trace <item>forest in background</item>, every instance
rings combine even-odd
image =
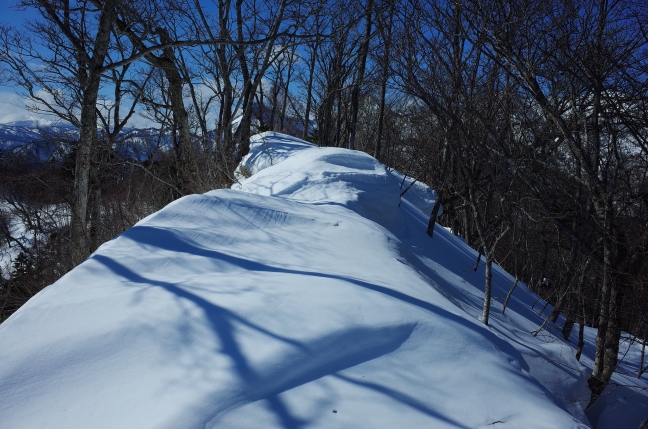
[[[248,150],[250,134],[271,129],[300,137],[322,146],[336,146],[368,152],[386,165],[436,189],[438,198],[429,221],[444,224],[482,254],[474,263],[486,265],[483,323],[489,323],[491,265],[497,262],[554,307],[548,319],[555,322],[561,312],[567,317],[562,332],[569,337],[575,323],[598,328],[595,368],[590,380],[594,400],[600,395],[616,367],[622,331],[645,344],[648,325],[648,6],[639,0],[605,1],[366,0],[361,2],[275,0],[155,1],[95,0],[21,0],[16,7],[38,11],[40,18],[21,25],[0,24],[0,51],[3,79],[30,100],[32,109],[72,125],[73,132],[42,132],[43,139],[58,149],[45,160],[20,150],[0,154],[0,234],[7,245],[21,247],[10,272],[3,272],[0,288],[0,321],[6,318],[29,298],[78,264],[100,245],[173,200],[189,194],[229,187],[235,181],[234,170]],[[131,123],[137,113],[156,127],[133,137]],[[28,244],[13,235],[16,223],[23,225],[31,239]]]

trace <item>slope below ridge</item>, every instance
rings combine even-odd
[[[266,160],[261,150],[271,151],[274,137],[283,148],[283,159],[275,159],[233,189],[185,197],[173,203],[101,247],[88,260],[36,296],[0,326],[0,417],[3,427],[144,428],[585,428],[529,372],[525,357],[497,332],[478,323],[444,276],[434,277],[429,242],[419,241],[420,210],[406,201],[399,209],[399,181],[381,165],[365,154],[337,149],[318,149],[300,141],[291,153],[289,139],[273,133],[251,148],[249,159]]]

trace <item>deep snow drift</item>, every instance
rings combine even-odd
[[[365,153],[318,147],[275,133],[256,136],[241,176],[253,174],[232,189],[189,196],[176,201],[103,246],[76,269],[32,299],[0,327],[0,426],[10,428],[584,428],[590,425],[581,410],[588,400],[587,369],[573,358],[573,349],[547,332],[535,338],[528,335],[543,319],[530,309],[535,297],[523,286],[518,286],[505,316],[498,312],[502,305],[495,301],[490,328],[476,321],[481,307],[483,270],[472,271],[476,254],[439,225],[434,240],[425,235],[426,213],[435,201],[432,190],[416,184],[398,205],[401,179]],[[514,279],[497,267],[494,274],[494,295],[501,299]]]

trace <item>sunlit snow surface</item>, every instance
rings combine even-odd
[[[103,246],[84,263],[31,300],[0,327],[0,427],[17,428],[585,428],[588,421],[579,408],[588,401],[586,368],[574,360],[572,348],[548,333],[533,339],[529,334],[543,319],[529,309],[535,299],[524,285],[518,287],[504,317],[499,311],[501,304],[494,301],[490,328],[477,321],[482,301],[483,269],[472,271],[476,254],[439,225],[433,240],[425,235],[427,215],[420,211],[434,203],[434,193],[418,185],[399,202],[401,179],[366,154],[333,148],[320,148],[284,135],[267,133],[254,138],[250,155],[242,162],[251,176],[232,189],[181,198]],[[494,294],[500,302],[514,279],[496,268]]]

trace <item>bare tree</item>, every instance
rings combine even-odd
[[[602,1],[584,5],[574,2],[561,3],[527,2],[523,5],[508,3],[474,3],[471,12],[475,14],[472,22],[477,38],[485,39],[488,54],[506,67],[519,86],[534,102],[545,118],[555,137],[552,143],[543,141],[544,162],[561,165],[560,170],[581,186],[592,212],[587,213],[601,240],[600,244],[586,239],[559,216],[552,219],[555,225],[578,242],[585,252],[592,254],[601,267],[597,346],[594,370],[590,382],[594,401],[609,381],[616,365],[620,332],[619,310],[628,278],[635,269],[631,258],[619,247],[620,221],[623,210],[619,202],[622,178],[626,174],[628,149],[634,145],[643,148],[642,138],[627,126],[629,109],[618,107],[631,105],[633,96],[622,89],[630,88],[645,95],[645,70],[641,56],[642,34],[633,5],[623,1],[611,2]],[[549,188],[534,178],[526,181],[528,188],[538,196],[540,187]],[[547,212],[553,211],[545,199],[543,206]],[[579,167],[576,171],[569,168],[576,160]]]
[[[349,149],[354,150],[355,148],[356,129],[358,117],[360,89],[362,85],[365,73],[367,59],[372,33],[372,25],[374,13],[373,8],[373,0],[366,0],[364,14],[365,28],[362,40],[359,47],[357,62],[357,70],[351,96],[351,114],[349,134]]]
[[[85,2],[60,2],[48,0],[24,0],[19,5],[36,9],[43,20],[30,24],[30,31],[39,37],[46,50],[43,54],[34,48],[27,35],[18,35],[17,30],[3,38],[5,52],[10,52],[5,63],[15,71],[15,79],[42,108],[78,126],[79,138],[75,148],[76,154],[75,178],[71,214],[71,236],[74,243],[72,251],[74,261],[78,264],[88,253],[88,238],[87,219],[92,149],[97,145],[97,105],[106,61],[110,46],[112,26],[116,18],[116,1],[106,0],[98,9]],[[48,66],[44,69],[29,68],[28,59],[34,59]],[[43,96],[39,90],[43,91],[50,96]],[[75,80],[79,84],[70,86]]]

